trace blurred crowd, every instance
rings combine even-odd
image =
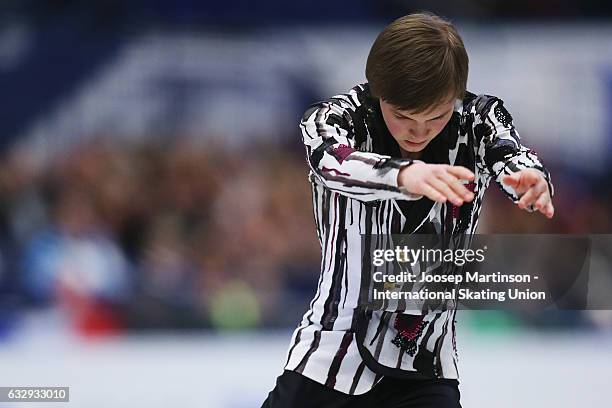
[[[25,151],[15,152],[4,160],[0,173],[2,201],[2,266],[1,280],[4,309],[57,306],[69,314],[76,327],[86,333],[143,327],[271,326],[288,323],[292,305],[304,309],[304,291],[310,291],[318,270],[318,248],[311,219],[309,190],[302,157],[261,147],[247,151],[228,151],[190,144],[151,144],[134,146],[93,143],[57,157],[41,166]]]
[[[320,258],[313,220],[307,167],[302,152],[263,145],[229,149],[200,142],[150,142],[143,144],[112,143],[99,141],[76,147],[44,162],[36,159],[27,149],[17,149],[6,155],[0,165],[0,311],[0,328],[8,333],[25,310],[58,309],[76,330],[86,335],[116,332],[127,329],[294,327],[316,289]],[[497,191],[489,191],[479,232],[518,233],[609,233],[612,229],[612,193],[608,185],[595,178],[571,179],[554,171],[556,216],[552,222],[536,214],[524,214]]]

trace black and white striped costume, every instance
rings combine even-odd
[[[548,172],[534,153],[520,144],[519,136],[502,101],[495,97],[468,93],[463,101],[458,100],[452,117],[441,133],[433,139],[424,151],[422,161],[464,166],[473,171],[476,177],[472,186],[476,199],[458,208],[448,204],[435,203],[421,196],[408,196],[398,189],[397,178],[400,167],[412,164],[411,159],[402,159],[399,148],[384,124],[378,102],[370,96],[368,84],[355,86],[348,92],[311,106],[305,113],[300,125],[309,165],[316,228],[322,251],[321,273],[316,294],[291,340],[285,367],[344,393],[361,394],[371,389],[383,376],[458,378],[455,338],[455,310],[427,313],[421,320],[422,329],[416,340],[416,350],[412,356],[391,342],[398,330],[392,325],[398,314],[411,319],[409,313],[392,305],[381,311],[364,311],[358,304],[364,269],[369,266],[362,261],[361,235],[401,233],[473,234],[477,226],[484,193],[492,178],[513,201],[519,199],[514,191],[500,182],[502,176],[524,168],[536,168],[544,173],[552,190]]]

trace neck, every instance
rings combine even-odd
[[[416,152],[409,152],[401,148],[400,149],[402,158],[419,159],[422,157],[422,151]]]

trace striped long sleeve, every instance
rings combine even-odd
[[[393,199],[408,200],[421,199],[421,195],[410,195],[400,191],[397,179],[400,168],[412,164],[412,160],[397,158],[370,152],[359,151],[355,139],[355,132],[351,115],[355,108],[343,99],[333,99],[314,105],[306,111],[300,124],[308,161],[311,171],[311,181],[321,184],[331,190],[360,201],[368,201]]]
[[[520,136],[513,123],[513,118],[504,106],[503,101],[499,98],[482,95],[475,102],[476,113],[473,130],[476,137],[480,142],[478,152],[484,166],[483,170],[493,178],[502,190],[515,204],[520,198],[513,188],[503,183],[503,176],[511,174],[527,168],[531,168],[540,171],[544,176],[548,184],[549,190],[552,196],[554,192],[550,175],[548,171],[534,151],[521,144]]]

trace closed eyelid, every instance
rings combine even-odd
[[[402,115],[403,114],[394,113],[395,117],[399,119],[411,120],[414,121],[415,119]],[[449,113],[452,111],[449,111],[431,119],[426,120],[428,121],[432,121],[439,120],[443,118]]]
[[[444,118],[447,114],[452,112],[453,111],[450,111],[446,112],[434,118],[430,119],[430,121],[437,120]]]
[[[399,119],[410,120],[415,120],[413,119],[402,115],[396,114],[395,114],[395,117]]]

